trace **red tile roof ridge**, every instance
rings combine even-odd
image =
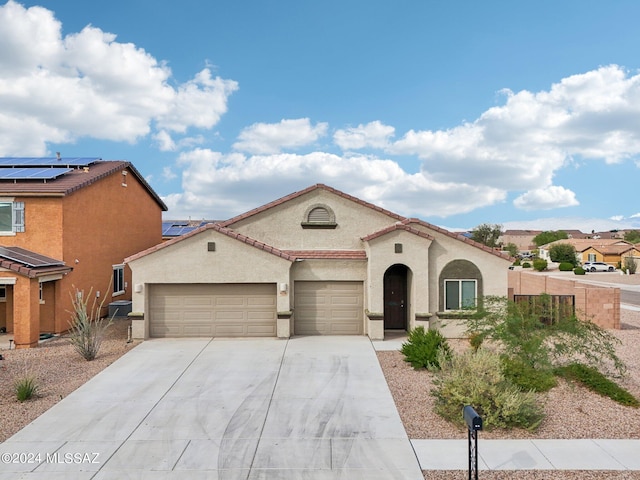
[[[291,200],[318,189],[322,189],[371,209],[392,217],[398,220],[405,220],[405,217],[365,201],[324,184],[319,183],[298,191],[287,195],[261,206],[219,223],[226,227],[245,219],[285,203]]]
[[[405,223],[400,222],[389,226],[383,229],[368,235],[362,238],[363,241],[369,241],[376,238],[380,237],[388,233],[398,230],[403,230],[421,237],[433,240],[434,238],[433,236],[427,233],[420,230],[414,228],[410,226]]]
[[[285,250],[284,252],[298,259],[343,259],[366,260],[367,256],[365,250]]]
[[[461,234],[455,233],[419,219],[415,218],[409,218],[403,223],[410,224],[415,223],[436,231],[442,234],[458,240],[485,251],[506,260],[513,260],[513,257],[506,255],[500,251],[473,240]]]
[[[147,249],[125,258],[125,263],[131,262],[166,248],[177,243],[184,241],[207,230],[214,230],[229,237],[237,240],[264,251],[282,258],[289,261],[295,261],[295,257],[270,245],[265,244],[247,236],[241,234],[231,229],[225,227],[218,223],[209,223],[180,236],[156,245]]]

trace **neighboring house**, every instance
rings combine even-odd
[[[617,267],[622,264],[623,258],[628,256],[635,257],[640,256],[640,252],[636,246],[626,242],[622,243],[618,242],[616,244],[608,245],[597,245],[591,246],[579,253],[580,258],[582,263],[587,262],[604,262]]]
[[[213,221],[203,220],[199,220],[195,221],[191,220],[163,220],[162,225],[162,240],[165,241],[175,238],[190,232],[208,223],[213,223]]]
[[[623,240],[615,239],[578,239],[573,238],[558,240],[542,246],[539,249],[539,257],[547,261],[551,261],[549,251],[552,246],[558,244],[569,244],[575,247],[577,260],[582,263],[589,261],[606,261],[601,259],[597,260],[589,260],[589,254],[596,255],[594,249],[601,251],[613,247],[631,246],[631,244]],[[621,259],[619,254],[615,262]],[[607,262],[615,266],[614,262]]]
[[[367,335],[375,339],[383,339],[385,330],[405,330],[419,325],[438,327],[444,319],[455,317],[485,295],[507,295],[507,272],[512,259],[472,240],[419,220],[406,218],[319,183],[226,221],[205,225],[191,232],[131,256],[125,260],[133,272],[133,331],[136,338],[196,336],[262,336],[286,338],[292,335],[342,334]]]
[[[60,333],[68,330],[73,295],[76,288],[85,295],[95,298],[98,304],[104,300],[106,305],[117,300],[131,300],[131,276],[124,264],[125,257],[161,242],[161,215],[167,208],[131,163],[124,161],[103,161],[97,158],[0,158],[0,327],[13,334],[16,348],[37,347],[41,333]]]
[[[510,229],[503,232],[498,241],[505,247],[509,244],[515,244],[519,252],[535,250],[533,249],[538,248],[532,240],[539,234],[543,232],[539,230],[524,230]]]

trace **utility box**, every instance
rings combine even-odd
[[[109,303],[109,317],[117,316],[118,317],[126,317],[132,310],[132,301],[128,300],[120,300],[113,302]]]

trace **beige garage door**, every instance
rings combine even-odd
[[[204,336],[233,337],[249,337],[276,336],[276,284],[171,284],[171,285],[150,285],[150,337],[200,337]]]
[[[361,335],[363,331],[363,282],[313,282],[299,281],[294,284],[295,305],[294,314],[294,333],[298,335]]]

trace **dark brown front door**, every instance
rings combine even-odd
[[[384,326],[385,330],[396,329],[406,330],[407,308],[408,308],[407,295],[407,268],[403,265],[394,265],[388,269],[384,276]]]

